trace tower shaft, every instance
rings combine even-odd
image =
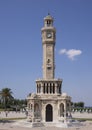
[[[42,38],[43,52],[43,79],[54,79],[55,75],[55,59],[54,54],[55,40],[55,36],[56,30],[53,26],[53,19],[52,17],[48,15],[48,16],[44,18],[44,26],[41,31],[42,31]]]
[[[51,43],[44,43],[43,46],[43,79],[54,79],[54,77],[55,71],[54,73],[55,66],[54,68],[55,64],[54,66],[55,63],[54,58],[54,45]]]
[[[53,95],[51,94],[57,95],[59,94],[60,95],[62,91],[61,89],[62,81],[61,79],[55,79],[55,53],[54,55],[55,51],[55,43],[56,39],[55,34],[56,36],[56,30],[54,26],[53,25],[53,18],[49,15],[45,17],[44,20],[44,25],[41,30],[42,35],[42,39],[43,53],[43,78],[41,79],[36,80],[37,88],[37,94],[44,94],[42,95],[46,94]]]

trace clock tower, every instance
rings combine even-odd
[[[41,30],[42,34],[42,38],[43,52],[43,78],[46,79],[53,79],[55,74],[54,70],[55,72],[55,68],[54,54],[55,40],[55,36],[56,30],[53,26],[53,18],[49,15],[45,17],[44,20],[44,26]]]
[[[43,76],[41,79],[37,79],[36,82],[36,94],[33,93],[28,95],[27,99],[28,111],[28,117],[33,127],[36,126],[40,126],[44,125],[44,126],[48,125],[55,126],[60,125],[60,127],[64,126],[64,122],[66,122],[67,116],[71,114],[71,97],[66,94],[67,93],[62,93],[62,79],[58,78],[56,80],[55,75],[55,50],[56,34],[56,30],[54,26],[53,25],[54,20],[52,16],[48,14],[44,19],[44,24],[42,28],[41,29],[42,38],[43,56],[43,63],[42,67],[43,71]]]

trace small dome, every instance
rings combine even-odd
[[[53,18],[48,12],[48,15],[43,19],[46,20],[53,20]]]
[[[34,93],[31,94],[32,97],[36,97],[36,94]]]
[[[62,93],[62,96],[67,97],[68,96],[67,93]]]

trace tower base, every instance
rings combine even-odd
[[[83,126],[83,124],[77,121],[72,120],[74,121],[71,120],[73,119],[70,119],[64,122],[55,122],[57,123],[53,122],[30,122],[26,120],[17,121],[12,125],[16,126],[20,126],[29,128],[40,127],[57,127],[64,128],[68,128],[72,127],[70,128],[75,127],[79,127]]]

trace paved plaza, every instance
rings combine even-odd
[[[68,128],[64,128],[52,127],[38,127],[32,128],[28,127],[18,126],[14,125],[14,122],[7,122],[3,123],[0,123],[0,130],[49,130],[47,129],[54,130],[92,130],[92,122],[85,122],[83,126],[81,127]]]
[[[88,121],[82,122],[83,126],[79,127],[79,126],[71,128],[66,128],[52,127],[39,127],[31,128],[31,125],[28,124],[31,124],[26,122],[26,124],[24,119],[22,120],[13,120],[1,121],[0,124],[0,130],[49,130],[47,129],[54,130],[92,130],[92,122],[90,121]],[[0,119],[3,118],[25,118],[26,117],[26,113],[24,112],[9,112],[7,116],[7,117],[6,116],[5,112],[1,112],[0,115]],[[76,118],[82,117],[80,118],[88,118],[92,119],[92,113],[81,113],[77,112],[71,115]]]

